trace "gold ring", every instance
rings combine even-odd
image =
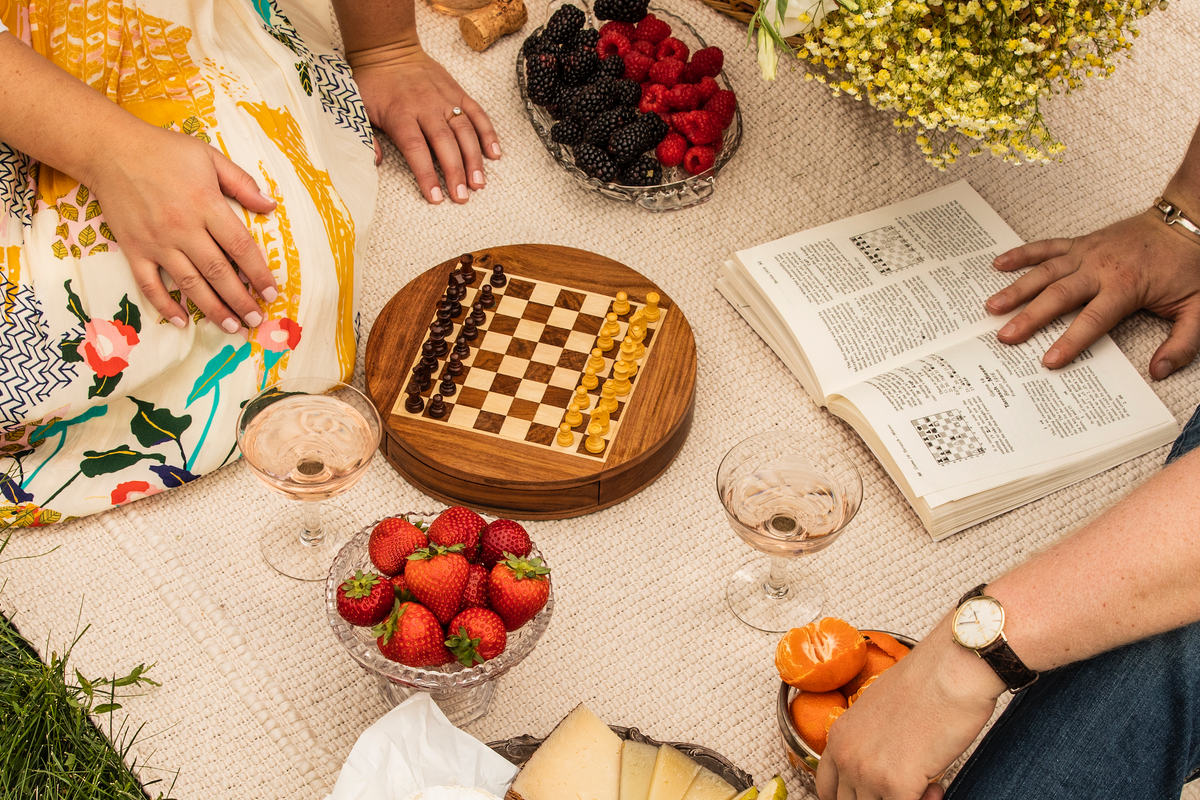
[[[461,116],[463,112],[462,108],[455,106],[451,111],[451,118]]]

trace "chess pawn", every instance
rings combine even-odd
[[[602,427],[599,423],[593,422],[589,424],[585,441],[585,447],[590,453],[599,454],[604,450],[605,444],[601,434]]]
[[[462,273],[465,279],[466,284],[473,285],[477,279],[478,276],[473,267],[474,257],[471,253],[467,253],[460,256],[460,262]]]
[[[653,322],[658,320],[661,314],[658,304],[660,299],[657,293],[651,292],[646,295],[646,307],[642,309],[645,319],[649,322]]]
[[[493,274],[490,280],[491,287],[500,288],[504,287],[507,283],[507,279],[504,272],[504,267],[499,262],[492,267]]]
[[[591,403],[590,398],[585,387],[581,385],[576,388],[574,397],[572,398],[571,403],[575,404],[581,411],[590,407]]]
[[[647,330],[644,324],[631,325],[629,333],[635,345],[634,360],[639,361],[645,356],[646,348],[643,342],[645,338]]]
[[[606,319],[601,331],[606,332],[609,337],[617,337],[620,332],[620,325],[616,312],[610,312],[606,315]]]
[[[445,397],[451,397],[458,391],[452,375],[447,372],[443,377],[438,388],[441,395]]]
[[[412,381],[419,386],[419,391],[423,392],[429,389],[432,383],[431,370],[419,363],[413,370]]]
[[[420,414],[424,409],[424,401],[420,396],[421,389],[419,383],[414,380],[409,383],[406,392],[407,396],[404,407],[409,413]]]
[[[481,290],[479,302],[483,309],[491,309],[497,304],[493,293],[492,286],[488,284],[484,284]]]
[[[592,349],[588,360],[586,366],[598,373],[603,370],[604,364],[603,351],[598,347]]]
[[[453,353],[459,356],[460,359],[466,359],[470,354],[470,348],[464,336],[460,333],[456,340]]]
[[[478,337],[478,332],[477,325],[474,321],[473,314],[466,319],[460,332],[460,333],[468,342],[473,341]]]
[[[597,338],[594,350],[598,350],[602,352],[607,352],[614,347],[614,340],[607,330],[607,326],[602,326]]]
[[[439,329],[430,333],[429,341],[433,346],[433,352],[436,357],[440,358],[446,354],[448,346],[445,340],[445,333]]]
[[[581,424],[583,420],[579,405],[575,402],[571,402],[564,417],[565,422],[569,427],[573,428]]]
[[[476,301],[472,307],[472,312],[469,319],[474,323],[476,327],[483,325],[486,321],[486,315],[482,301]]]
[[[447,298],[449,301],[449,315],[451,319],[456,319],[463,313],[463,308],[458,298],[457,290],[453,287],[447,288]]]
[[[630,364],[629,377],[633,377],[636,373],[638,368],[636,362],[636,344],[631,336],[626,336],[620,347],[620,359]]]
[[[445,373],[452,377],[456,377],[462,374],[464,370],[462,360],[457,353],[451,353],[447,362]]]
[[[598,385],[598,379],[595,371],[589,366],[585,371],[584,375],[581,380],[581,385],[590,391]]]
[[[431,399],[428,408],[428,415],[435,419],[441,419],[446,415],[447,409],[441,394],[435,394]]]
[[[624,396],[629,394],[631,390],[631,384],[629,378],[629,371],[627,362],[619,361],[614,365],[613,372],[613,377],[614,391],[617,396]]]
[[[616,400],[615,381],[611,379],[605,381],[601,391],[601,396],[596,407],[602,407],[611,414],[617,410],[618,406],[618,401]]]
[[[610,429],[610,416],[609,412],[602,408],[597,408],[591,415],[590,428],[592,424],[598,423],[601,427],[600,431],[601,435],[607,435]]]
[[[614,312],[619,316],[623,316],[628,314],[630,310],[630,305],[627,293],[623,291],[619,291],[616,295],[616,297],[612,307]]]
[[[556,438],[556,443],[562,447],[571,447],[574,443],[574,436],[571,429],[572,427],[567,421],[560,424]]]
[[[437,360],[434,342],[427,341],[422,344],[421,351],[421,357],[419,365],[431,372],[437,368]]]

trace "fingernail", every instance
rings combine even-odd
[[[472,173],[472,178],[475,183],[481,185],[485,183],[485,179],[483,174],[481,170],[477,170]]]
[[[1007,263],[1009,259],[1006,253],[996,257],[993,261],[993,267],[1002,267]]]
[[[1056,346],[1050,348],[1046,353],[1043,359],[1043,364],[1049,367],[1053,366],[1059,363],[1062,357],[1062,351]]]
[[[240,328],[240,326],[236,320],[232,318],[228,318],[221,323],[222,329],[231,334],[236,333]]]
[[[455,193],[459,200],[466,200],[468,197],[468,192],[467,188],[465,184],[461,184],[456,187]]]
[[[1016,328],[1015,324],[1010,322],[1002,327],[998,332],[998,336],[1003,337],[1010,336],[1016,332]]]
[[[443,201],[443,196],[440,187],[435,187],[431,190],[430,194],[433,203],[439,203]]]
[[[269,303],[273,303],[278,297],[278,291],[273,287],[268,287],[263,290],[260,293],[264,300]]]
[[[1170,360],[1163,358],[1151,366],[1151,375],[1156,380],[1160,380],[1164,379],[1170,375],[1173,369],[1173,365]]]
[[[251,327],[256,327],[260,325],[263,319],[261,314],[257,311],[253,311],[247,314],[246,314],[244,318],[247,324]]]
[[[170,322],[178,328],[182,329],[186,327],[186,321],[183,317],[175,316],[170,318]]]
[[[273,204],[276,202],[274,198],[270,196],[265,193],[260,191],[259,193],[262,198],[269,203]]]
[[[500,147],[498,143],[492,143],[490,149],[493,155],[497,158],[501,156],[501,151]]]

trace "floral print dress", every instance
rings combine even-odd
[[[204,140],[248,172],[279,205],[267,216],[232,205],[265,251],[281,294],[263,307],[263,324],[228,335],[176,292],[193,317],[183,330],[162,319],[137,288],[100,202],[86,186],[0,142],[0,525],[39,525],[82,516],[187,483],[237,457],[235,423],[244,400],[286,373],[348,379],[354,369],[357,334],[355,268],[362,258],[373,213],[376,186],[371,129],[348,67],[330,48],[329,7],[313,0],[21,0],[0,0],[0,21],[8,32],[146,122]]]

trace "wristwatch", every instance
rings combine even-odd
[[[955,642],[964,648],[972,651],[987,663],[1005,683],[1011,692],[1016,693],[1028,687],[1038,679],[1039,674],[1026,666],[1010,647],[1003,633],[1005,617],[1004,610],[998,600],[982,593],[987,584],[981,584],[965,594],[959,602],[952,620],[952,631]]]

